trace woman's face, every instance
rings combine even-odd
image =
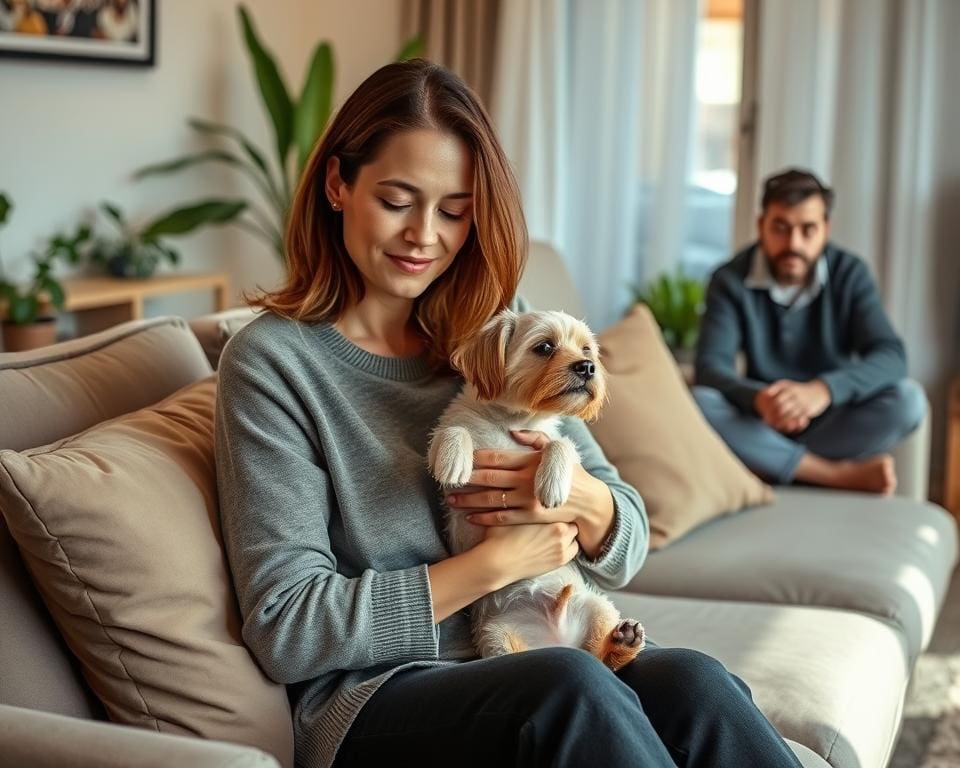
[[[344,246],[363,277],[368,298],[412,300],[421,295],[450,265],[469,235],[473,217],[473,158],[468,146],[458,137],[431,129],[422,129],[397,134],[387,141],[375,161],[362,167],[352,188],[348,188],[339,176],[339,158],[331,158],[327,168],[326,191],[329,201],[342,207]]]

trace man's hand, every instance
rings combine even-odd
[[[823,413],[831,404],[831,397],[829,389],[823,381],[816,379],[807,382],[797,382],[789,380],[778,380],[757,393],[754,402],[755,409],[766,424],[783,433],[788,434],[802,431],[808,427],[811,420]]]

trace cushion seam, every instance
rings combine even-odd
[[[50,531],[45,522],[37,513],[31,502],[24,494],[8,469],[4,465],[4,470],[17,493],[48,536],[55,541],[58,550],[66,561],[69,572],[81,587],[86,600],[95,613],[98,625],[103,634],[107,639],[117,650],[119,664],[128,681],[133,687],[140,699],[146,713],[154,722],[154,727],[158,732],[160,731],[158,719],[153,715],[137,683],[130,675],[122,659],[123,649],[117,642],[113,640],[103,623],[102,619],[94,601],[89,592],[87,584],[78,575],[74,569],[67,553],[63,548],[58,537],[54,536]]]
[[[0,371],[9,370],[17,370],[25,368],[33,368],[77,358],[103,349],[147,330],[166,325],[172,325],[190,331],[188,324],[181,318],[176,316],[169,316],[149,320],[138,326],[130,329],[121,335],[111,337],[91,346],[78,349],[74,352],[56,355],[44,358],[36,358],[20,362],[0,363]]]

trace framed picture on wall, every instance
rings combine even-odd
[[[154,62],[156,0],[0,0],[0,56],[9,56],[151,66]]]

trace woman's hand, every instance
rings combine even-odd
[[[520,431],[511,433],[515,441],[535,450],[478,450],[474,452],[474,469],[468,484],[479,488],[454,492],[447,495],[447,504],[454,510],[465,513],[471,523],[487,526],[514,526],[534,524],[567,523],[577,526],[579,546],[590,558],[595,558],[603,542],[612,529],[614,513],[612,496],[606,484],[590,475],[579,463],[575,464],[571,493],[565,504],[554,508],[544,508],[536,497],[534,479],[541,460],[541,452],[551,439],[542,432]]]
[[[580,549],[577,539],[577,525],[563,522],[544,524],[524,524],[487,527],[483,541],[474,548],[478,551],[485,553],[493,584],[498,588],[522,579],[535,577],[561,567],[574,558]]]

